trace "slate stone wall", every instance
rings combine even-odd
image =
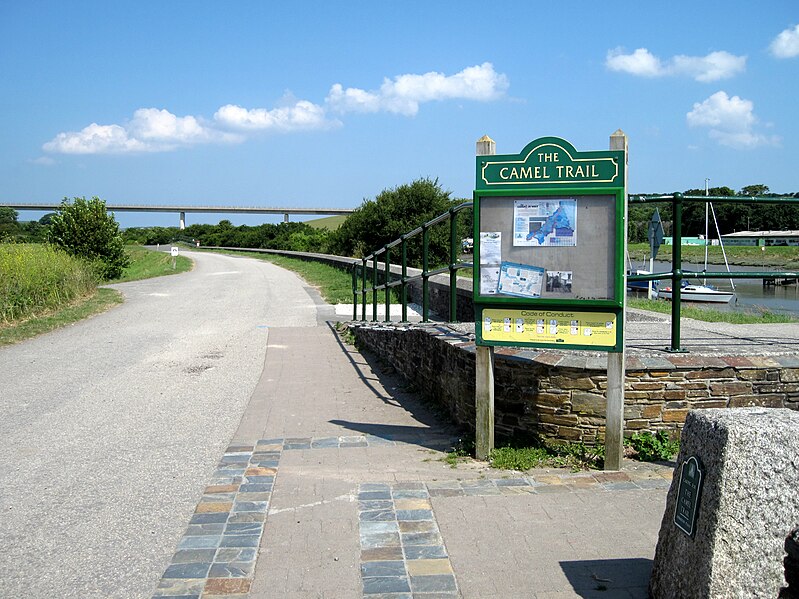
[[[637,432],[666,430],[678,435],[691,409],[755,406],[799,409],[799,363],[795,358],[717,357],[707,358],[679,355],[655,359],[628,357],[625,385],[625,436]],[[532,351],[497,348],[495,363],[495,418],[497,435],[505,437],[530,434],[590,444],[604,441],[605,426],[606,356],[581,352]],[[386,360],[427,397],[445,407],[457,423],[468,429],[474,429],[474,381],[475,345],[468,335],[460,334],[444,325],[387,326],[370,323],[350,323],[350,328],[360,345]]]

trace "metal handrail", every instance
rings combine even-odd
[[[372,321],[377,321],[377,299],[379,291],[384,291],[386,308],[385,321],[390,322],[391,292],[392,287],[400,286],[400,301],[402,308],[401,322],[407,322],[408,283],[422,279],[422,313],[423,322],[429,322],[429,277],[449,272],[450,276],[449,293],[449,322],[455,322],[457,313],[457,270],[473,267],[473,263],[458,261],[457,213],[473,206],[473,202],[469,201],[455,206],[378,249],[361,259],[361,264],[353,264],[352,273],[353,309],[353,321],[358,319],[358,298],[360,294],[361,320],[366,321],[367,293],[372,292]],[[449,264],[430,270],[429,265],[430,228],[448,219],[450,223],[450,231]],[[423,262],[420,274],[407,276],[407,241],[420,234],[423,236]],[[401,275],[397,278],[393,277],[391,270],[391,248],[401,247]],[[376,261],[379,255],[385,256],[382,264],[383,274],[383,284],[377,285],[380,264]],[[367,288],[366,275],[368,269],[372,271],[372,284]]]
[[[682,271],[682,214],[683,202],[702,202],[744,204],[799,204],[799,198],[791,197],[722,196],[698,196],[676,193],[669,195],[629,195],[629,203],[655,203],[671,202],[673,211],[672,258],[672,268],[670,272],[645,275],[627,275],[627,281],[636,281],[671,280],[672,294],[671,329],[670,352],[685,352],[680,346],[681,287],[683,278],[695,278],[752,279],[774,277],[799,278],[799,272],[793,271],[724,272]]]

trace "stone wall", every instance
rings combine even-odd
[[[675,355],[664,357],[628,357],[625,384],[625,436],[640,431],[668,430],[678,435],[689,410],[699,408],[761,406],[799,409],[799,360],[792,357],[700,357]],[[521,350],[497,347],[495,365],[495,412],[496,434],[505,437],[530,434],[590,444],[604,441],[606,374],[607,355],[598,353]],[[475,421],[474,398],[475,345],[471,336],[446,325],[379,325],[371,323],[350,323],[349,327],[362,347],[372,351],[399,371],[424,395],[446,408],[458,424],[473,430]]]

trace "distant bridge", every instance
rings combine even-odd
[[[284,214],[284,222],[289,222],[289,215],[344,215],[352,213],[355,209],[333,208],[295,208],[261,207],[215,206],[180,205],[148,205],[126,204],[105,204],[108,212],[166,212],[179,214],[180,230],[185,229],[185,213],[233,213],[256,214]],[[0,206],[19,210],[54,211],[60,209],[62,203],[20,203],[0,202]]]

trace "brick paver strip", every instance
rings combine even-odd
[[[252,583],[257,559],[257,552],[264,526],[281,452],[286,445],[283,439],[260,440],[253,445],[236,445],[228,447],[196,508],[182,539],[153,596],[159,599],[201,599],[246,597]]]
[[[430,597],[429,593],[435,593],[437,597],[459,597],[456,579],[430,503],[430,494],[425,483],[364,483],[358,489],[359,530],[361,549],[361,573],[364,597],[369,598],[386,596],[412,598]]]
[[[358,513],[361,556],[361,578],[365,598],[420,599],[426,597],[460,597],[457,582],[432,506],[431,498],[583,492],[587,490],[613,492],[636,489],[667,489],[670,484],[670,473],[644,472],[639,474],[626,472],[552,473],[510,478],[421,482],[363,483],[358,486]],[[200,500],[181,540],[153,595],[153,599],[242,599],[247,597],[253,581],[258,553],[282,451],[339,449],[397,445],[406,442],[367,435],[276,439],[263,439],[252,445],[238,444],[227,449]]]

